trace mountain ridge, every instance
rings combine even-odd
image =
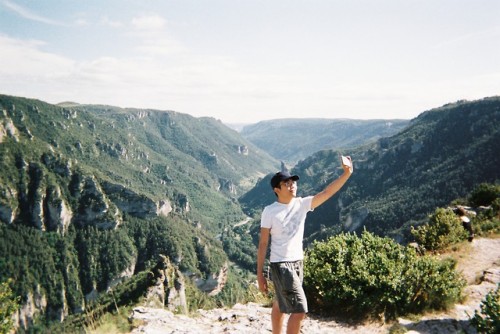
[[[299,161],[304,159],[318,151],[328,149],[345,150],[395,134],[407,126],[410,120],[392,119],[374,119],[366,120],[339,118],[287,118],[283,119],[268,120],[245,126],[240,133],[257,146],[266,151],[277,159],[281,160],[292,166]]]

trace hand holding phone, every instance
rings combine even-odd
[[[341,155],[343,156],[341,156],[342,164],[350,168],[352,167],[352,163],[350,157],[346,156]]]

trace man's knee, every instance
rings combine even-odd
[[[291,313],[290,316],[292,318],[294,318],[294,320],[301,321],[306,318],[306,313]]]

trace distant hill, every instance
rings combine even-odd
[[[55,105],[62,107],[75,107],[80,105],[79,103],[68,101],[63,101],[65,102],[61,102]]]
[[[396,134],[408,125],[409,120],[394,119],[390,120],[319,119],[306,118],[302,119],[280,119],[264,121],[243,127],[241,135],[277,159],[285,162],[289,165],[293,165],[300,160],[304,159],[318,151],[325,149],[348,150],[378,139]]]
[[[225,123],[225,125],[234,130],[241,132],[245,126],[250,125],[246,123]]]
[[[400,132],[390,137],[380,139],[373,143],[349,150],[354,162],[355,172],[341,192],[309,215],[306,227],[306,235],[310,241],[316,238],[322,238],[340,231],[360,231],[365,228],[381,235],[389,235],[402,242],[408,235],[409,226],[421,223],[436,207],[445,206],[452,200],[465,196],[482,182],[500,182],[500,96],[474,101],[462,101],[424,112],[412,121]],[[322,150],[299,162],[291,171],[300,175],[298,195],[315,194],[342,172],[338,156],[339,152],[335,150]],[[241,197],[240,202],[249,213],[258,214],[259,210],[274,200],[269,184],[269,176],[258,183],[256,187]]]

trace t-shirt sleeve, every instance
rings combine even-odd
[[[314,211],[313,207],[312,209],[312,204],[313,196],[308,196],[304,198],[303,199],[303,204],[307,210],[308,211]]]
[[[272,224],[272,221],[269,214],[269,212],[266,207],[262,212],[261,217],[261,228],[271,228]]]

